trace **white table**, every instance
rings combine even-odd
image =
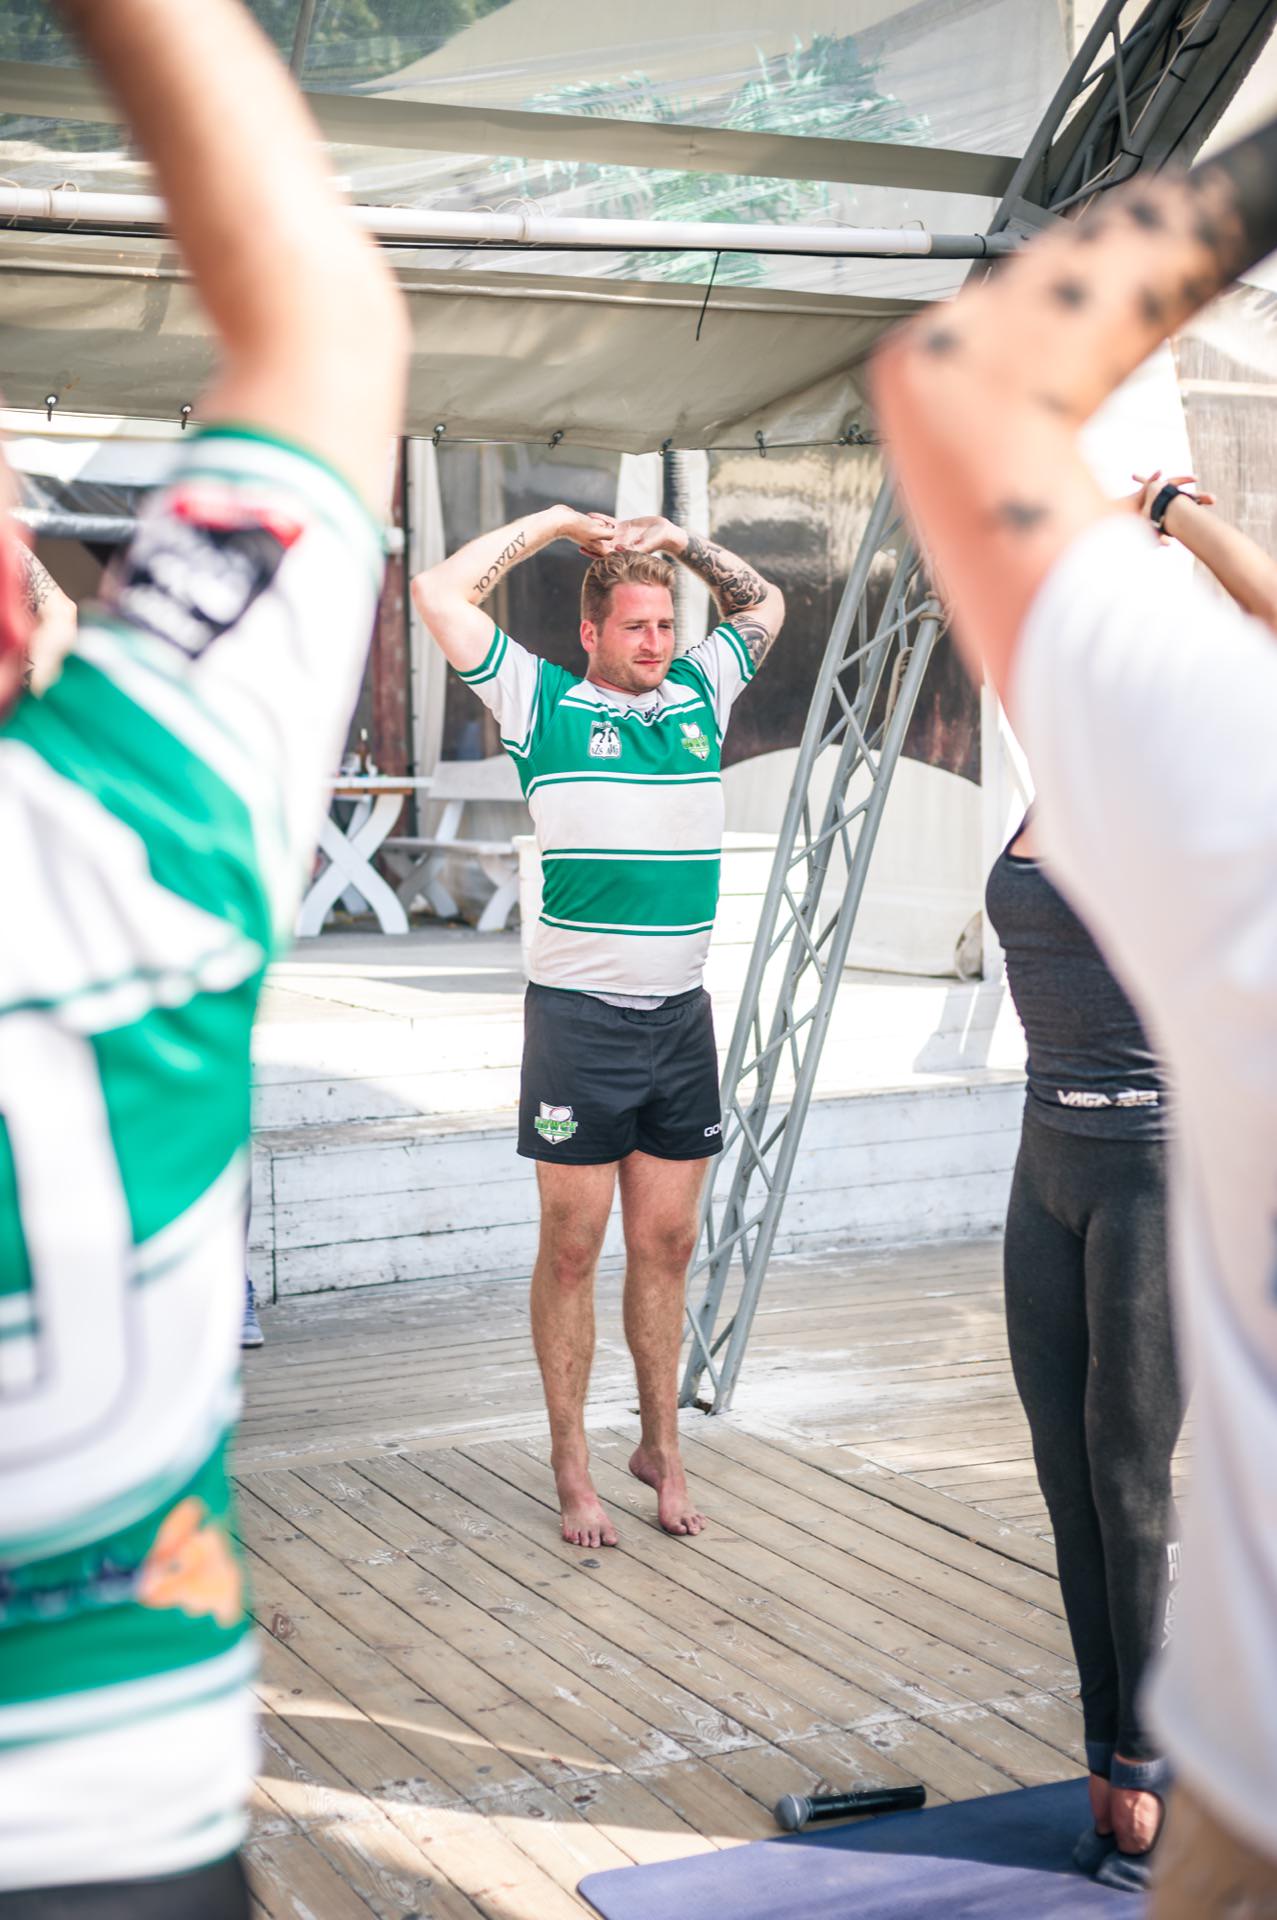
[[[396,894],[371,864],[376,851],[393,831],[408,795],[429,791],[432,781],[425,777],[345,774],[332,777],[329,788],[331,799],[354,801],[351,816],[344,829],[330,814],[321,823],[319,845],[329,863],[305,892],[296,923],[297,937],[318,935],[337,899],[350,889],[369,905],[385,934],[407,933],[408,918]]]

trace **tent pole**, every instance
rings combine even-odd
[[[826,255],[831,257],[984,259],[1015,250],[1020,243],[1015,235],[935,234],[916,228],[853,228],[849,226],[573,218],[539,214],[531,208],[506,213],[468,212],[358,205],[351,208],[352,217],[367,233],[388,244],[443,243],[456,245],[714,253],[733,252]],[[84,191],[63,187],[44,188],[0,186],[0,221],[72,227],[81,232],[120,228],[165,229],[168,216],[163,201],[154,195]]]

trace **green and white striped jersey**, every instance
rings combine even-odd
[[[650,694],[634,696],[602,688],[530,653],[499,629],[481,666],[461,676],[497,717],[503,744],[514,759],[536,830],[543,871],[542,909],[531,939],[529,969],[533,983],[556,988],[629,995],[673,995],[700,985],[717,906],[724,817],[720,752],[733,704],[755,671],[743,639],[725,622],[671,665],[668,677]]]
[[[253,1749],[247,1680],[253,1665],[237,1555],[230,1536],[225,1446],[237,1406],[248,1166],[251,1028],[265,965],[290,927],[366,652],[381,574],[379,533],[346,484],[314,458],[252,431],[220,427],[192,436],[48,694],[22,700],[0,728],[0,841],[5,849],[5,932],[0,944],[0,1888],[159,1874],[220,1857],[237,1843]]]

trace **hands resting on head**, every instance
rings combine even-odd
[[[569,537],[576,540],[581,552],[590,557],[600,557],[619,551],[656,552],[664,550],[674,529],[668,520],[659,515],[634,517],[622,520],[600,513],[584,513],[576,516],[567,532]]]

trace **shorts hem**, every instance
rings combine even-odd
[[[701,1151],[679,1153],[666,1151],[640,1143],[631,1151],[640,1151],[651,1157],[673,1162],[683,1162],[717,1157],[724,1149],[720,1138],[716,1145],[703,1147]]]
[[[519,1145],[515,1149],[518,1157],[541,1163],[577,1166],[594,1166],[618,1164],[635,1148],[627,1148],[624,1152],[607,1155],[599,1155],[586,1158],[574,1156],[565,1156],[557,1152],[537,1150]]]

